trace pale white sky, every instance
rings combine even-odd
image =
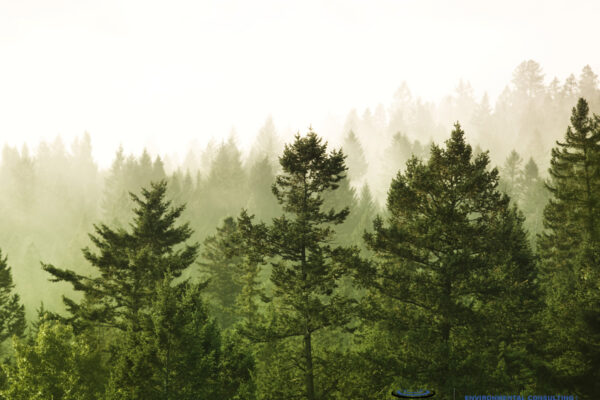
[[[597,26],[600,9],[599,1],[463,0],[404,0],[256,1],[47,0],[0,0],[0,143],[36,145],[41,139],[52,140],[59,133],[67,143],[87,130],[92,136],[95,156],[102,166],[109,164],[120,142],[129,151],[139,153],[144,145],[159,153],[185,152],[192,138],[203,144],[211,137],[226,137],[234,126],[241,145],[249,143],[270,113],[278,129],[304,132],[310,123],[318,133],[340,134],[333,131],[351,109],[375,108],[379,102],[388,106],[397,87],[406,80],[413,93],[429,101],[451,93],[460,78],[469,80],[479,97],[486,89],[494,100],[511,77],[513,69],[523,60],[534,59],[542,65],[548,81],[556,75],[561,80],[588,64],[600,73]]]

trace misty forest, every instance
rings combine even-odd
[[[432,389],[444,400],[471,394],[564,393],[588,399],[600,399],[600,200],[600,115],[598,77],[588,65],[563,81],[547,79],[539,63],[531,60],[519,64],[498,99],[476,98],[469,82],[459,81],[455,91],[436,103],[421,101],[402,83],[390,105],[348,113],[343,131],[328,136],[309,127],[295,127],[299,133],[285,138],[269,117],[246,150],[238,146],[235,135],[210,141],[207,146],[191,146],[183,161],[144,150],[134,155],[116,148],[110,168],[101,169],[92,156],[92,139],[86,132],[72,143],[41,141],[36,148],[3,146],[0,168],[0,397],[6,399],[261,399],[389,399],[394,388]]]

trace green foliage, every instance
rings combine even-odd
[[[557,142],[557,147],[553,149],[548,187],[552,196],[544,211],[544,225],[546,229],[539,239],[539,253],[542,259],[543,283],[547,308],[544,314],[545,329],[547,334],[545,350],[552,378],[547,384],[554,388],[566,388],[588,398],[597,398],[600,394],[600,350],[598,346],[600,335],[598,320],[600,313],[600,263],[600,249],[598,219],[600,208],[600,116],[590,117],[587,102],[581,98],[572,112],[571,125],[567,130],[564,142]]]
[[[206,293],[213,304],[213,309],[217,313],[220,324],[224,329],[231,326],[235,320],[235,312],[234,307],[235,301],[241,290],[238,275],[239,267],[242,262],[242,249],[236,221],[233,217],[228,217],[223,222],[221,226],[217,228],[216,234],[207,238],[204,242],[201,259],[202,272],[206,273],[209,280]]]
[[[213,398],[217,384],[218,362],[220,355],[220,335],[213,321],[209,321],[206,310],[200,299],[200,286],[195,285],[171,287],[171,277],[167,276],[156,289],[156,295],[149,310],[140,316],[139,326],[129,325],[123,340],[114,350],[116,355],[107,393],[109,399],[180,399]]]
[[[373,336],[372,349],[388,370],[387,384],[427,385],[443,393],[473,393],[480,389],[521,391],[532,385],[527,370],[527,338],[532,328],[529,321],[536,308],[535,268],[532,254],[522,227],[523,219],[514,208],[509,207],[509,199],[497,190],[498,174],[496,169],[488,170],[489,159],[486,152],[473,158],[471,146],[465,142],[464,133],[457,123],[444,149],[433,144],[427,164],[414,156],[392,182],[387,203],[389,217],[386,225],[380,217],[374,220],[374,233],[364,235],[368,245],[376,253],[377,265],[362,264],[357,278],[371,291],[365,299],[364,316],[374,321],[382,334]],[[497,353],[499,346],[509,346],[511,351]],[[382,341],[392,345],[381,346]]]
[[[135,204],[129,193],[132,192],[138,196],[140,188],[149,186],[151,182],[158,182],[166,178],[162,161],[158,156],[153,163],[150,156],[145,148],[139,160],[132,156],[126,157],[121,146],[116,154],[113,163],[105,180],[104,196],[102,202],[103,216],[105,220],[108,220],[110,225],[116,225],[123,228],[125,222],[133,217],[132,210]]]
[[[277,373],[276,387],[262,388],[263,379],[259,388],[266,396],[297,395],[300,389],[309,400],[313,400],[328,392],[326,385],[316,386],[319,382],[315,374],[322,366],[322,362],[315,355],[314,342],[321,331],[343,326],[350,321],[352,301],[339,294],[337,290],[340,279],[348,274],[348,266],[340,262],[343,255],[349,259],[356,253],[356,249],[330,246],[334,233],[332,226],[341,224],[349,214],[348,207],[336,212],[333,208],[324,210],[324,194],[339,188],[346,171],[343,152],[335,150],[328,154],[327,147],[315,133],[311,131],[305,137],[297,135],[293,144],[286,146],[280,161],[283,172],[276,178],[273,191],[284,211],[284,215],[273,219],[272,225],[263,230],[253,226],[247,217],[242,225],[245,230],[244,238],[251,239],[249,247],[258,255],[257,259],[268,257],[272,266],[270,281],[272,289],[270,294],[261,297],[269,303],[265,318],[258,320],[247,320],[241,330],[254,341],[271,343],[283,340],[282,349],[288,349],[292,361],[284,361],[279,354],[276,362],[268,361],[267,366],[273,365],[273,369],[266,374]],[[296,380],[302,375],[302,384]],[[284,390],[289,392],[283,393],[277,391]]]
[[[225,219],[221,227],[217,227],[217,233],[205,240],[200,264],[209,281],[205,292],[216,313],[221,326],[226,329],[242,319],[248,321],[256,317],[258,310],[258,300],[263,293],[262,283],[260,277],[261,267],[264,257],[259,249],[266,233],[266,227],[262,224],[253,224],[253,216],[248,215],[246,211],[242,211],[236,221],[230,217]]]
[[[21,303],[19,295],[13,292],[14,286],[11,270],[7,263],[7,257],[2,255],[2,251],[0,249],[0,343],[13,336],[23,337],[26,325],[24,307]]]
[[[267,156],[251,165],[249,169],[248,180],[248,187],[249,195],[246,209],[251,210],[258,220],[267,221],[281,213],[281,208],[271,192],[271,186],[275,178],[274,167],[270,162]]]
[[[252,398],[254,391],[253,381],[250,374],[254,367],[253,358],[244,350],[240,348],[235,338],[228,337],[223,345],[219,330],[215,322],[209,318],[206,308],[201,299],[201,291],[204,285],[192,284],[173,286],[168,275],[156,289],[156,295],[151,307],[141,318],[139,327],[129,326],[122,341],[113,350],[115,357],[107,392],[107,399],[165,399],[189,400],[201,398],[238,399]]]
[[[100,354],[84,335],[75,336],[70,326],[54,322],[45,322],[40,325],[33,342],[15,339],[14,343],[15,359],[15,366],[2,365],[7,378],[6,389],[1,392],[7,399],[22,400],[82,400],[103,399],[104,379],[106,372],[103,367]]]
[[[215,153],[210,167],[210,171],[200,186],[196,207],[203,212],[195,229],[204,237],[214,230],[224,217],[237,214],[248,202],[248,181],[241,160],[241,154],[232,136],[227,142],[222,143]]]
[[[255,400],[257,391],[256,380],[254,376],[255,368],[255,360],[249,350],[249,343],[235,331],[223,334],[219,374],[220,390],[220,394],[217,398],[236,400]]]
[[[523,195],[524,188],[523,186],[524,180],[522,164],[523,161],[520,155],[513,149],[507,158],[501,171],[500,189],[508,195],[514,203],[518,205]]]
[[[517,206],[523,213],[525,217],[524,225],[529,233],[530,242],[535,245],[537,235],[543,232],[543,207],[548,201],[549,194],[539,173],[538,167],[534,160],[530,158],[526,165],[522,166],[523,161],[520,155],[514,149],[507,158],[501,171],[501,177],[499,187],[500,190],[509,195],[513,204]]]
[[[199,244],[183,245],[191,236],[192,232],[187,223],[179,226],[175,225],[185,206],[170,208],[170,201],[165,200],[166,181],[151,184],[151,189],[142,189],[142,198],[131,193],[131,198],[136,206],[130,233],[121,228],[113,229],[104,224],[95,227],[96,234],[89,237],[98,249],[98,253],[94,253],[88,247],[83,250],[84,256],[95,269],[97,275],[92,277],[78,274],[74,271],[59,269],[50,264],[43,264],[43,268],[53,276],[52,281],[65,281],[71,283],[76,291],[82,291],[85,296],[81,304],[65,298],[65,304],[73,316],[72,321],[81,326],[91,323],[98,323],[124,330],[128,321],[137,319],[137,314],[150,303],[156,283],[161,281],[167,272],[178,278],[195,260]]]

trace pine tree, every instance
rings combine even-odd
[[[259,131],[251,148],[247,161],[249,165],[256,164],[260,162],[266,157],[270,165],[277,165],[277,157],[283,145],[276,132],[272,117],[269,116]]]
[[[387,368],[385,383],[432,387],[441,393],[470,393],[483,388],[501,390],[523,390],[533,382],[523,365],[527,363],[527,338],[532,328],[529,320],[535,308],[535,271],[532,254],[522,227],[522,218],[514,208],[509,207],[509,198],[498,191],[498,170],[488,170],[489,159],[486,151],[473,159],[471,146],[465,142],[463,131],[457,123],[444,149],[433,144],[429,160],[425,163],[415,157],[408,161],[405,173],[400,172],[392,182],[387,199],[388,215],[387,224],[379,217],[374,220],[374,233],[364,236],[377,261],[373,266],[361,264],[357,277],[370,291],[365,302],[365,318],[377,321],[376,329],[381,329],[382,335],[375,335],[374,351],[380,358],[375,357]],[[383,368],[374,364],[373,373]]]
[[[351,186],[348,179],[344,179],[340,181],[337,189],[323,194],[323,205],[324,209],[340,209],[347,208],[352,211],[345,220],[334,228],[335,230],[336,243],[344,246],[360,244],[360,239],[353,235],[357,222],[360,218],[359,214],[355,212],[358,202],[355,189]]]
[[[404,133],[398,132],[393,135],[390,145],[384,150],[383,156],[385,168],[381,168],[378,173],[380,177],[380,182],[383,182],[386,186],[400,169],[404,167],[405,163],[413,156],[413,145],[408,137]]]
[[[481,102],[476,105],[472,118],[472,123],[476,133],[477,141],[480,143],[493,138],[493,111],[490,105],[489,97],[486,91],[482,97]]]
[[[413,100],[410,90],[405,82],[402,82],[401,86],[395,91],[393,98],[393,103],[389,114],[390,114],[388,129],[388,134],[393,134],[397,132],[404,132],[408,130],[411,119]]]
[[[243,259],[243,251],[236,220],[229,216],[223,222],[221,226],[217,228],[216,234],[208,237],[204,242],[200,264],[203,273],[207,275],[208,285],[205,292],[209,297],[209,301],[223,329],[230,327],[236,321],[235,302],[237,297],[240,293],[241,288],[238,276]]]
[[[344,139],[343,149],[347,156],[348,173],[350,178],[354,181],[358,181],[362,179],[367,172],[368,165],[367,165],[363,149],[355,133],[351,129]]]
[[[574,74],[570,74],[565,80],[561,92],[563,101],[567,104],[573,104],[577,99],[577,95],[579,91],[578,86],[577,80]]]
[[[200,236],[205,237],[213,231],[223,217],[237,214],[241,208],[247,204],[248,198],[247,181],[241,161],[241,154],[232,136],[228,141],[219,147],[212,162],[210,172],[204,181],[202,186],[201,195],[198,200],[198,208],[203,209],[202,226],[198,228]]]
[[[254,216],[249,214],[244,210],[237,219],[227,217],[221,226],[217,228],[217,233],[205,239],[200,265],[208,283],[205,292],[214,308],[218,319],[223,329],[231,328],[236,322],[251,321],[258,318],[258,301],[263,293],[259,276],[262,270],[261,266],[264,262],[264,255],[262,251],[266,234],[266,228],[264,223],[253,223]]]
[[[582,98],[586,99],[589,103],[593,110],[597,106],[599,101],[598,80],[598,75],[593,72],[592,68],[587,64],[582,70],[578,84],[579,94]]]
[[[112,224],[121,223],[130,218],[131,213],[130,200],[128,196],[128,188],[126,187],[125,166],[126,160],[122,146],[120,146],[106,178],[104,192],[102,202],[103,218]]]
[[[43,269],[52,275],[52,281],[63,281],[71,283],[76,291],[83,292],[84,298],[80,304],[66,297],[64,301],[72,315],[71,320],[78,324],[98,323],[124,330],[128,320],[136,320],[139,311],[147,306],[154,290],[155,284],[163,279],[167,270],[177,278],[195,261],[199,244],[183,244],[191,237],[192,232],[187,223],[177,226],[176,221],[184,210],[184,206],[170,207],[171,202],[164,198],[167,188],[165,180],[158,183],[152,183],[150,189],[142,189],[142,198],[131,193],[131,198],[136,205],[130,233],[121,228],[113,229],[104,224],[96,225],[94,235],[89,236],[98,250],[97,254],[88,248],[83,249],[84,256],[99,273],[96,277],[80,275],[71,270],[59,269],[50,264],[43,264]]]
[[[501,171],[501,179],[500,187],[502,191],[508,194],[515,204],[519,204],[523,194],[523,174],[522,163],[523,161],[520,155],[513,149],[505,161]]]
[[[455,89],[454,108],[454,114],[452,120],[462,120],[470,123],[473,119],[477,107],[477,103],[474,97],[473,89],[471,85],[468,81],[466,82],[461,79]]]
[[[513,79],[512,81],[515,87],[517,98],[521,101],[525,102],[541,95],[544,91],[544,75],[541,66],[533,60],[527,60],[518,65],[513,74]]]
[[[364,240],[362,240],[365,230],[369,229],[372,225],[372,222],[377,213],[378,208],[373,199],[369,186],[366,184],[362,187],[356,208],[353,212],[357,215],[352,236],[354,242],[359,244],[362,250],[366,250],[364,247]]]
[[[297,135],[293,144],[286,146],[280,161],[283,173],[276,178],[273,191],[284,211],[282,216],[274,219],[262,238],[258,235],[253,247],[258,252],[270,256],[272,296],[262,296],[269,301],[268,324],[247,322],[243,331],[254,340],[265,342],[278,342],[285,339],[283,346],[290,350],[292,359],[298,360],[295,368],[283,370],[296,375],[302,370],[304,396],[310,400],[314,400],[326,392],[325,385],[316,386],[325,379],[327,373],[316,375],[316,371],[321,371],[322,363],[315,356],[314,340],[321,331],[345,325],[350,319],[350,309],[352,302],[336,293],[339,280],[347,274],[346,267],[338,261],[341,256],[352,254],[352,249],[330,246],[334,232],[332,227],[343,222],[349,213],[347,207],[337,212],[333,209],[323,210],[324,194],[337,189],[346,172],[343,152],[335,150],[328,154],[327,145],[311,130],[305,137]]]
[[[529,232],[531,243],[535,245],[537,236],[542,233],[543,227],[543,210],[548,200],[549,193],[544,184],[543,180],[540,176],[538,166],[531,157],[523,169],[523,195],[520,207],[523,212],[526,219],[525,226]]]
[[[587,102],[581,98],[572,112],[571,123],[567,130],[564,142],[558,142],[552,153],[550,179],[547,186],[551,194],[550,200],[544,210],[544,233],[538,238],[539,252],[542,260],[543,282],[547,303],[545,328],[549,332],[546,350],[553,374],[552,383],[558,389],[568,389],[586,398],[597,398],[600,394],[600,292],[599,288],[600,276],[600,249],[598,219],[600,208],[600,118],[596,115],[590,117]]]
[[[26,325],[24,307],[21,303],[19,295],[13,292],[14,286],[11,270],[7,263],[7,257],[3,257],[0,249],[0,343],[13,336],[23,337]]]
[[[271,189],[271,185],[275,178],[274,166],[270,162],[267,156],[266,156],[252,165],[251,165],[248,177],[248,190],[249,194],[248,203],[246,208],[254,214],[260,220],[267,221],[281,213],[281,208],[272,194]]]

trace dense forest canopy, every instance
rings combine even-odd
[[[103,170],[92,157],[92,135],[85,133],[68,147],[60,138],[33,148],[3,146],[0,167],[0,346],[3,358],[0,395],[7,399],[340,399],[387,398],[394,387],[429,387],[445,396],[489,393],[508,394],[565,393],[588,399],[600,397],[600,234],[597,227],[600,202],[600,116],[598,77],[588,65],[564,81],[545,79],[541,65],[528,59],[515,68],[512,80],[494,103],[485,95],[477,100],[469,83],[461,80],[454,91],[438,103],[423,102],[402,83],[390,106],[349,112],[342,131],[322,136],[310,129],[291,138],[282,137],[269,117],[249,148],[241,149],[233,136],[209,143],[203,150],[193,146],[180,164],[166,154],[127,154],[119,147],[109,168]]]

